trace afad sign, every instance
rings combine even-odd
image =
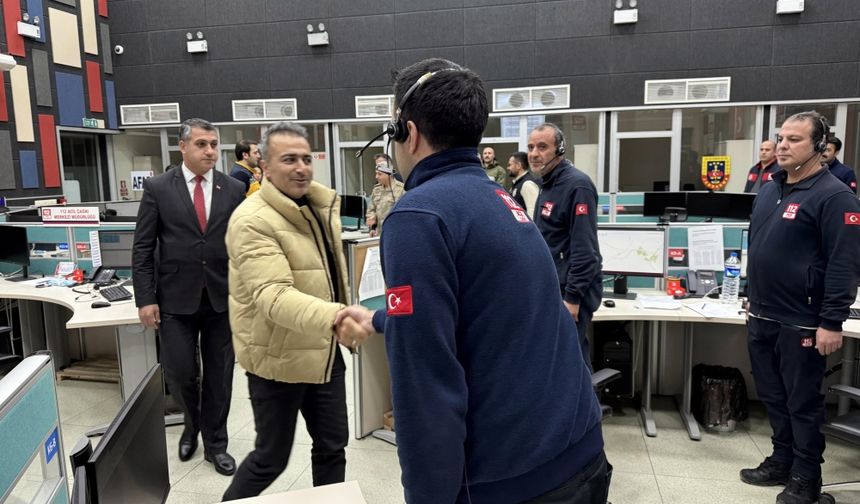
[[[701,162],[701,179],[706,188],[712,190],[721,190],[726,186],[730,178],[730,157],[726,156],[704,156]]]

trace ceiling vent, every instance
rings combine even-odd
[[[124,105],[120,106],[121,118],[122,125],[172,124],[179,123],[180,119],[179,103],[162,103],[160,104],[150,104]]]
[[[376,95],[374,96],[355,96],[355,118],[392,118],[394,110],[394,95]]]
[[[498,89],[493,89],[493,112],[544,110],[551,109],[565,109],[570,107],[570,85],[557,85],[550,86]]]
[[[258,121],[285,120],[297,120],[297,103],[296,99],[289,98],[285,99],[232,100],[233,112],[233,121]]]
[[[720,77],[712,78],[677,80],[651,80],[645,81],[645,104],[688,103],[713,102],[730,101],[731,77]]]

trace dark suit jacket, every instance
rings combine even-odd
[[[244,186],[238,181],[219,172],[214,172],[210,213],[205,234],[201,232],[190,195],[181,169],[175,169],[144,181],[144,195],[140,202],[133,248],[133,282],[137,307],[158,303],[161,312],[177,314],[194,314],[198,309],[203,289],[207,290],[213,308],[218,312],[227,311],[228,281],[228,259],[225,242],[225,235],[229,219],[233,211],[245,198]]]

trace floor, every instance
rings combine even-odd
[[[603,423],[607,457],[615,467],[609,499],[614,504],[666,504],[773,503],[779,489],[754,487],[741,483],[738,478],[739,468],[756,466],[770,451],[770,429],[760,404],[753,403],[750,420],[741,423],[734,433],[705,433],[701,441],[695,442],[688,438],[670,398],[655,398],[655,417],[659,436],[651,438],[645,435],[635,410],[626,407]],[[403,503],[403,498],[397,454],[393,446],[376,439],[355,440],[351,435],[347,453],[347,480],[358,480],[368,504]],[[58,392],[64,447],[69,450],[88,428],[109,422],[122,405],[118,385],[77,381],[58,382]],[[211,464],[203,461],[202,447],[188,463],[179,461],[176,453],[182,426],[167,427],[170,480],[172,487],[167,503],[189,504],[218,502],[230,479],[216,473]],[[255,434],[245,375],[237,365],[234,376],[233,400],[228,423],[230,438],[229,450],[239,463],[252,448]],[[310,464],[310,440],[300,419],[292,457],[287,469],[265,493],[312,487]],[[860,449],[829,439],[823,471],[825,482],[846,481],[860,478]],[[841,491],[833,494],[839,503],[860,503],[860,492]],[[353,425],[352,373],[347,369],[347,395],[351,430]]]

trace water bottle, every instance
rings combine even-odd
[[[737,252],[732,252],[730,256],[725,263],[723,281],[721,291],[720,299],[722,303],[730,304],[738,302],[738,298],[740,279],[740,271],[741,265]]]

